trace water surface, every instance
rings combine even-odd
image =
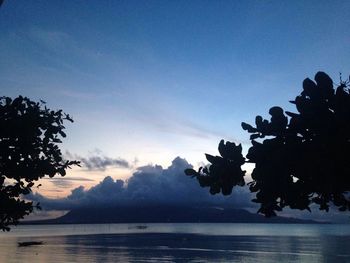
[[[0,262],[95,262],[255,262],[350,262],[350,225],[257,224],[206,224],[142,224],[148,228],[143,229],[137,228],[138,224],[104,224],[82,225],[50,225],[20,226],[15,228],[10,233],[0,233]],[[16,243],[24,241],[43,241],[44,245],[25,247],[18,247]]]

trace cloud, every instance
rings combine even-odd
[[[67,33],[58,31],[52,31],[44,30],[38,27],[32,27],[27,33],[31,40],[35,42],[48,49],[52,50],[56,52],[61,52],[66,49],[76,45],[73,40]]]
[[[83,165],[89,170],[99,170],[103,171],[104,170],[109,166],[124,168],[128,168],[130,167],[129,163],[125,160],[120,158],[115,159],[107,157],[93,156],[86,158],[82,158],[80,159]]]
[[[148,105],[141,111],[137,111],[133,116],[133,118],[136,118],[138,122],[142,122],[146,125],[149,125],[160,131],[165,133],[182,135],[187,136],[193,138],[205,139],[216,138],[225,138],[231,140],[238,141],[238,140],[225,132],[220,132],[214,129],[209,128],[202,124],[196,122],[189,119],[184,116],[180,116],[164,109],[158,109],[155,105],[149,110]],[[137,105],[137,108],[140,108],[140,105]]]
[[[100,58],[101,54],[99,51],[94,50],[86,48],[86,46],[82,46],[80,42],[73,36],[63,31],[49,30],[44,29],[40,27],[31,27],[24,35],[28,38],[33,42],[39,45],[40,47],[59,55],[66,54],[71,54],[75,56],[81,56],[79,57],[95,60]]]
[[[37,193],[29,196],[31,200],[40,202],[44,209],[67,210],[81,207],[102,206],[113,206],[149,204],[180,205],[190,204],[197,205],[229,205],[230,207],[243,208],[255,206],[251,201],[251,194],[244,188],[236,188],[231,196],[227,197],[220,195],[210,195],[208,189],[201,188],[196,180],[189,177],[184,174],[184,169],[192,167],[184,158],[176,157],[168,168],[164,168],[158,165],[151,165],[139,167],[127,181],[119,180],[114,180],[109,176],[105,177],[99,184],[87,190],[82,186],[73,189],[70,195],[65,198],[57,199],[49,199]]]
[[[88,157],[83,157],[66,151],[65,156],[65,158],[70,159],[78,160],[81,162],[81,166],[86,169],[90,171],[98,170],[99,171],[105,171],[108,167],[121,168],[131,168],[132,166],[129,162],[121,158],[112,158],[104,156],[98,155],[92,155]]]
[[[73,186],[73,183],[71,181],[67,180],[59,180],[64,178],[60,178],[58,179],[51,179],[47,180],[49,181],[57,187],[60,188],[69,188]]]
[[[42,178],[49,181],[57,187],[61,188],[65,188],[70,187],[73,185],[73,182],[79,182],[94,181],[94,180],[83,177],[57,177],[53,178]]]
[[[168,168],[164,168],[159,165],[150,165],[139,167],[127,181],[119,180],[115,180],[109,176],[105,177],[101,182],[89,189],[80,186],[72,190],[70,195],[64,198],[57,199],[47,198],[38,193],[27,195],[25,198],[39,203],[44,210],[58,210],[65,211],[83,207],[87,208],[97,206],[125,206],[155,204],[170,205],[222,206],[228,206],[232,208],[242,208],[254,213],[258,210],[258,205],[252,202],[253,195],[249,191],[247,187],[235,187],[231,196],[211,195],[207,188],[201,188],[196,180],[185,175],[183,170],[192,166],[184,158],[176,157]],[[286,216],[343,223],[348,222],[348,216],[345,214],[334,209],[325,217],[325,212],[319,212],[315,206],[311,213],[304,211],[285,209],[281,215]],[[79,177],[71,178],[78,181]],[[58,181],[66,178],[57,178]]]

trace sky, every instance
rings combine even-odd
[[[64,0],[50,1],[6,0],[0,9],[0,90],[2,95],[13,97],[20,95],[27,96],[33,100],[45,100],[49,108],[62,109],[73,117],[75,123],[66,125],[67,137],[61,146],[62,151],[66,156],[82,160],[83,167],[70,170],[65,178],[43,179],[43,187],[36,193],[44,198],[66,199],[83,186],[86,192],[109,178],[126,182],[147,167],[170,169],[177,157],[196,168],[205,162],[204,153],[217,154],[217,145],[221,139],[242,143],[245,152],[249,147],[248,135],[239,127],[242,121],[252,123],[257,115],[268,117],[268,108],[279,105],[289,110],[295,109],[287,102],[300,93],[303,79],[314,76],[317,71],[326,71],[335,81],[339,81],[339,71],[345,76],[350,73],[350,1],[115,1],[76,1]]]

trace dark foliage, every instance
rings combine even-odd
[[[202,187],[209,187],[212,194],[221,193],[227,195],[231,193],[233,186],[245,184],[243,177],[245,172],[241,170],[241,165],[245,163],[252,163],[256,165],[251,176],[254,181],[248,183],[250,191],[256,194],[252,201],[261,204],[258,212],[268,216],[274,216],[276,211],[280,211],[285,207],[302,210],[306,209],[310,211],[310,204],[317,204],[320,210],[328,211],[331,204],[338,207],[340,211],[350,210],[350,202],[348,194],[350,190],[350,96],[348,87],[349,81],[341,81],[339,86],[334,90],[332,79],[323,72],[318,72],[315,76],[315,82],[307,78],[303,83],[303,91],[291,103],[295,104],[298,113],[285,112],[279,107],[272,107],[269,111],[271,120],[266,120],[259,116],[255,118],[255,126],[242,122],[242,128],[251,134],[250,139],[252,144],[245,158],[241,155],[242,147],[233,143],[221,141],[219,145],[220,156],[205,155],[211,164],[208,168],[200,168],[198,172],[187,168],[186,174],[197,178]]]
[[[66,173],[66,169],[73,165],[79,165],[79,161],[73,161],[63,160],[61,152],[57,144],[61,143],[61,137],[65,137],[63,122],[68,121],[73,122],[73,120],[61,110],[57,111],[51,111],[45,106],[43,101],[36,103],[25,97],[20,96],[13,100],[8,97],[1,97],[0,100],[0,229],[5,230],[10,230],[9,225],[17,224],[18,220],[31,213],[34,207],[40,208],[39,204],[33,205],[33,203],[25,200],[23,196],[30,193],[36,181],[45,176],[53,177],[57,174],[64,176]]]

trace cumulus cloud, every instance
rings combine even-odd
[[[77,208],[81,208],[115,206],[152,205],[156,204],[167,205],[179,205],[212,206],[238,208],[246,209],[253,213],[257,212],[258,206],[250,200],[253,198],[247,187],[236,187],[233,191],[232,195],[225,197],[221,195],[210,195],[208,189],[200,187],[195,179],[189,177],[184,174],[184,169],[192,166],[184,159],[177,157],[168,168],[164,168],[158,165],[151,165],[139,167],[127,181],[119,180],[115,180],[109,176],[105,177],[100,183],[89,189],[80,186],[72,190],[70,195],[64,198],[56,199],[47,198],[38,193],[26,195],[26,199],[39,202],[44,210],[67,211]],[[296,217],[321,221],[323,220],[342,223],[348,222],[348,215],[334,210],[325,217],[324,212],[320,212],[315,208],[312,213],[287,209],[283,213],[284,216]],[[71,179],[77,181],[84,178],[77,177]],[[58,181],[66,178],[57,178],[57,183]],[[59,192],[62,190],[51,190]]]
[[[208,189],[201,188],[196,180],[189,177],[184,174],[184,169],[192,166],[184,159],[178,157],[173,160],[171,165],[167,168],[157,165],[151,165],[139,167],[127,181],[119,180],[114,180],[108,176],[103,179],[99,184],[87,190],[82,186],[73,189],[70,195],[65,198],[59,199],[49,199],[37,193],[30,196],[31,200],[40,202],[44,209],[49,209],[68,210],[81,207],[102,206],[119,206],[147,204],[182,205],[226,205],[237,208],[246,208],[254,205],[251,201],[251,194],[244,188],[236,188],[231,196],[227,197],[220,195],[210,195]]]
[[[104,171],[105,170],[109,167],[122,168],[131,168],[132,165],[127,161],[121,158],[111,158],[106,156],[96,155],[92,155],[88,157],[83,157],[66,151],[65,156],[68,159],[73,159],[78,160],[81,162],[81,166],[86,169],[90,171],[96,170],[100,171]]]

